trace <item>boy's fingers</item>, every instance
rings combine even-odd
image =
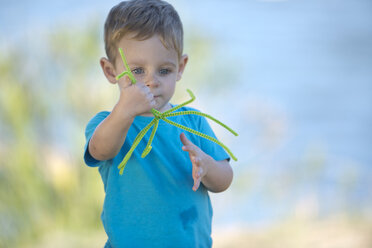
[[[125,76],[124,76],[117,81],[119,85],[123,88],[124,88],[128,87],[132,85],[132,83],[130,79],[126,74]]]
[[[199,167],[199,165],[200,159],[197,157],[193,157],[192,160],[193,164],[197,167]]]
[[[197,179],[201,178],[201,177],[203,173],[203,168],[198,165],[200,164],[193,163],[193,167],[192,171],[194,180]]]
[[[181,133],[180,137],[182,144],[186,146],[189,145],[193,145],[193,143],[188,139],[187,138],[185,134],[183,133]]]
[[[183,144],[182,150],[189,152],[190,159],[192,163],[192,175],[194,182],[194,184],[192,189],[195,191],[199,188],[201,181],[201,176],[203,171],[201,167],[200,166],[200,160],[198,156],[198,147],[191,142],[191,141],[187,139],[184,133],[181,133],[180,137],[181,141]]]
[[[195,152],[195,147],[194,147],[190,145],[184,145],[182,148],[182,150],[189,152],[193,154],[195,154],[196,150]]]
[[[198,179],[194,180],[194,184],[193,189],[195,191],[199,188],[201,180],[199,177]]]
[[[192,158],[192,166],[193,166],[192,170],[192,174],[194,182],[193,190],[195,191],[199,188],[201,181],[201,176],[203,172],[203,168],[199,167],[199,159],[195,158]]]

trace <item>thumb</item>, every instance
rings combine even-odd
[[[183,133],[181,133],[180,137],[182,144],[186,146],[188,145],[192,145],[193,143],[188,139],[187,138],[185,134]]]

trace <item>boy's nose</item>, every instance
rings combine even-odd
[[[159,81],[155,75],[151,75],[147,78],[146,82],[146,86],[151,87],[157,87],[159,85]]]

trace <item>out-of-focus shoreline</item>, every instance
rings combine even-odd
[[[245,226],[234,225],[230,227],[215,229],[212,236],[214,241],[213,247],[218,248],[228,247],[229,248],[239,247],[262,248],[273,248],[277,247],[294,248],[315,247],[320,248],[324,247],[331,248],[363,248],[372,247],[372,217],[367,218],[357,217],[353,218],[344,216],[335,216],[331,218],[315,220],[316,219],[294,219],[281,222],[273,225],[260,228],[252,228]]]

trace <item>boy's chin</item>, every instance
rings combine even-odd
[[[171,104],[169,103],[165,104],[165,105],[160,107],[158,106],[155,107],[156,110],[162,113],[170,109],[171,108]],[[152,112],[150,112],[152,111],[141,114],[141,116],[152,117],[154,116]]]
[[[155,109],[162,113],[170,109],[172,108],[170,107],[172,107],[170,103],[169,102],[167,103],[161,107],[159,108],[157,108]]]

